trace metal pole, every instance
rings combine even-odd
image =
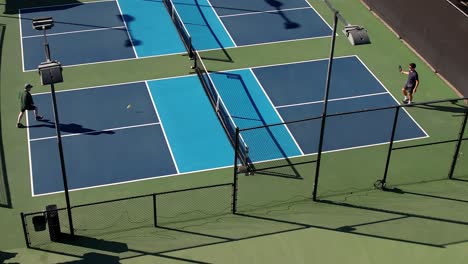
[[[399,113],[399,111],[401,107],[397,107],[395,112],[395,116],[392,128],[392,132],[389,145],[386,163],[385,167],[384,174],[383,178],[381,182],[381,187],[384,188],[386,183],[390,161],[392,151],[393,147],[394,139],[396,131],[397,124]]]
[[[46,30],[44,26],[43,28],[44,44],[45,53],[46,59],[46,61],[49,62],[51,61],[50,50],[46,34]]]
[[[154,223],[154,227],[158,227],[157,218],[157,213],[156,198],[156,194],[153,194],[153,209]]]
[[[468,116],[468,107],[465,111],[464,119],[463,119],[459,135],[457,142],[456,149],[453,158],[449,174],[449,179],[452,179],[455,168],[458,158],[462,142],[463,137],[467,122]]]
[[[58,147],[59,151],[60,163],[63,181],[65,197],[66,199],[66,204],[69,222],[71,236],[73,239],[74,235],[74,230],[72,218],[70,202],[68,186],[63,151],[61,136],[59,120],[57,108],[54,84],[51,84],[51,92],[55,126],[56,130]]]
[[[335,44],[336,34],[338,19],[338,11],[334,11],[334,19],[332,39],[331,46],[330,57],[329,59],[327,75],[325,89],[324,102],[321,123],[320,136],[318,150],[316,166],[315,177],[312,196],[314,201],[317,201],[317,196],[318,182],[320,170],[321,157],[322,153],[323,145],[324,132],[325,128],[326,118],[328,104],[329,90],[330,83],[332,70],[332,65],[333,61]]]
[[[239,128],[236,128],[235,148],[234,167],[233,189],[232,200],[232,212],[234,215],[237,211],[237,194],[238,176],[238,168],[237,163],[238,157],[239,137],[239,132],[240,134]]]
[[[25,219],[24,213],[22,212],[20,213],[21,217],[23,229],[23,232],[24,234],[27,247],[28,248],[30,248],[30,242],[28,234],[29,234],[27,230],[27,225]]]

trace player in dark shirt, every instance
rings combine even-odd
[[[400,66],[400,73],[407,75],[408,75],[408,78],[406,83],[402,89],[403,94],[404,96],[403,103],[407,104],[411,104],[413,101],[413,94],[416,93],[417,89],[419,85],[419,79],[418,74],[415,69],[416,68],[416,64],[414,63],[410,63],[409,66],[409,71],[403,71]]]
[[[44,118],[38,114],[38,110],[37,106],[34,105],[34,103],[31,93],[30,95],[30,91],[33,86],[30,84],[26,84],[23,91],[20,96],[20,112],[18,116],[17,123],[17,127],[20,128],[24,127],[22,123],[21,124],[21,120],[26,110],[30,110],[34,111],[35,116],[36,120],[40,120]]]

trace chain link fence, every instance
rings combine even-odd
[[[75,235],[81,237],[94,238],[110,234],[134,231],[151,227],[168,227],[189,221],[193,221],[232,213],[233,193],[233,187],[232,183],[223,184],[159,193],[72,206],[71,213],[73,220]],[[56,208],[48,206],[48,210],[38,212],[21,214],[25,238],[28,247],[40,247],[52,242],[70,239],[70,230],[68,224],[67,212],[66,208]]]

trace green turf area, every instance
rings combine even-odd
[[[230,214],[230,188],[187,194],[180,193],[164,196],[159,201],[161,227],[153,228],[150,197],[75,209],[78,240],[53,244],[39,233],[37,249],[26,249],[19,213],[41,211],[49,204],[65,205],[63,193],[31,198],[31,191],[26,130],[18,130],[15,126],[18,110],[17,96],[24,83],[29,82],[36,86],[34,92],[46,92],[50,88],[41,86],[37,72],[22,73],[18,8],[37,6],[38,1],[0,0],[1,52],[0,107],[1,128],[0,227],[0,263],[64,263],[82,260],[86,263],[395,263],[465,263],[468,256],[468,140],[463,141],[452,181],[447,179],[455,148],[455,142],[439,143],[457,138],[463,114],[463,103],[442,103],[406,109],[431,137],[395,144],[388,173],[388,191],[374,190],[373,183],[382,177],[389,145],[383,145],[323,154],[318,192],[319,203],[311,200],[316,164],[313,156],[292,160],[297,165],[266,170],[251,176],[239,175],[238,190],[238,215]],[[364,26],[369,33],[373,45],[351,46],[340,31],[337,39],[335,56],[357,55],[399,101],[404,77],[397,72],[397,65],[415,62],[421,79],[421,85],[415,97],[418,102],[457,97],[456,93],[357,0],[333,0],[333,4],[350,22]],[[65,82],[55,86],[59,90],[153,79],[191,74],[190,63],[186,56],[176,55],[64,68]],[[212,51],[201,53],[209,70],[216,71],[325,58],[329,57],[330,39],[324,38]],[[70,192],[73,205],[215,184],[232,182],[233,168]],[[331,25],[333,16],[323,1],[308,0]],[[44,5],[76,2],[76,1],[40,1]],[[468,137],[467,127],[463,138]]]

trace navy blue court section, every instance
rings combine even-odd
[[[329,151],[390,142],[391,132],[396,110],[394,109],[383,110],[330,117],[326,121],[323,151]],[[357,98],[347,100],[331,101],[328,106],[328,114],[332,114],[397,105],[395,101],[389,94],[382,94],[373,96]],[[320,131],[321,119],[289,124],[287,126],[297,141],[304,153],[317,153]],[[320,115],[323,110],[323,103],[318,103],[277,109],[285,121],[293,121]],[[405,111],[401,110],[398,117],[398,125],[395,136],[395,140],[403,140],[415,138],[426,137],[425,133],[418,127]]]
[[[252,70],[278,113],[285,122],[295,121],[313,117],[319,117],[323,110],[323,100],[328,60],[317,60],[306,62],[257,68]],[[330,98],[327,115],[376,108],[396,106],[396,101],[356,56],[336,58],[333,63],[333,68],[330,89]],[[324,151],[330,151],[386,143],[390,141],[391,131],[395,114],[395,109],[390,109],[328,118],[325,129],[324,146]],[[309,121],[290,124],[286,125],[305,155],[317,152],[321,121],[318,119]],[[401,110],[398,119],[398,127],[394,140],[405,140],[424,137],[428,135],[414,122],[405,110]]]
[[[62,135],[81,133],[88,133],[110,129],[159,122],[145,84],[143,81],[138,83],[134,83],[101,87],[97,88],[83,89],[56,93]],[[54,136],[55,132],[53,120],[53,113],[50,93],[46,93],[33,96],[35,104],[38,105],[40,113],[45,117],[45,120],[39,121],[33,120],[31,111],[29,114],[30,139],[40,138]],[[132,106],[127,110],[128,104]]]
[[[321,101],[324,97],[324,90],[327,72],[328,59],[280,65],[260,68],[254,68],[253,70],[260,82],[267,90],[270,98],[276,107],[281,106],[309,102]],[[337,58],[333,61],[332,79],[331,78],[329,99],[332,99],[386,92],[385,89],[360,61],[356,56]]]
[[[116,130],[103,133],[75,135],[63,138],[63,146],[69,189],[83,188],[149,178],[159,176],[177,174],[176,169],[173,163],[160,126],[156,125],[128,129]],[[33,186],[33,193],[37,195],[61,191],[63,187],[56,138],[50,138],[45,140],[31,141],[31,150]]]
[[[231,36],[237,45],[249,45],[274,42],[331,36],[332,32],[330,28],[317,14],[312,8],[306,8],[304,9],[281,11],[277,11],[265,13],[259,13],[225,17],[221,17],[224,24],[229,31]]]
[[[24,70],[29,70],[36,69],[39,64],[45,60],[42,31],[37,31],[32,28],[32,19],[39,17],[53,17],[54,21],[54,27],[47,31],[48,39],[53,60],[58,60],[64,65],[73,65],[98,62],[103,61],[127,59],[137,57],[116,1],[104,1],[95,3],[61,5],[44,8],[26,9],[21,9],[21,21],[22,39],[24,63]]]
[[[87,188],[95,186],[138,180],[154,177],[173,175],[178,173],[177,168],[149,93],[148,88],[144,82],[126,84],[74,90],[56,93],[59,112],[60,128],[62,133],[64,154],[70,189]],[[28,111],[28,128],[29,132],[33,194],[39,195],[63,190],[60,167],[50,93],[33,95],[34,103],[39,106],[39,111],[44,116],[44,120],[38,121],[34,120],[32,111]]]
[[[135,58],[135,54],[127,32],[124,27],[116,29],[108,29],[104,30],[75,33],[69,33],[62,35],[54,35],[48,36],[48,41],[50,46],[52,59],[61,62],[64,66],[123,59]],[[40,63],[45,61],[43,41],[43,37],[23,38],[24,70],[32,70],[37,68]]]
[[[123,26],[122,19],[117,5],[115,1],[104,1],[100,2],[81,4],[70,4],[39,8],[21,9],[21,20],[22,18],[21,28],[23,37],[38,36],[42,36],[42,31],[35,30],[32,26],[32,20],[35,18],[48,17],[52,17],[54,21],[54,25],[51,29],[47,30],[47,34],[54,34],[68,32],[109,28]]]
[[[262,12],[280,9],[290,9],[297,8],[310,7],[307,1],[303,0],[289,0],[285,1],[271,0],[251,0],[247,1],[231,0],[210,0],[211,4],[216,11],[219,16],[242,14],[258,12]]]
[[[270,1],[260,0],[247,1],[223,0],[211,0],[210,2],[217,13],[233,39],[238,46],[260,44],[264,43],[332,36],[332,32],[331,28],[305,0],[279,1],[274,0]]]

